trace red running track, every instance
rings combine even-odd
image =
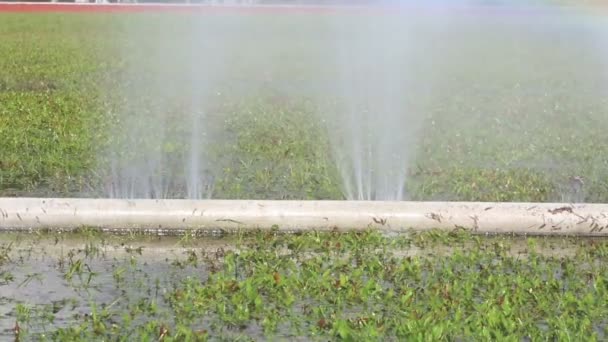
[[[224,5],[218,6],[190,4],[105,4],[83,3],[56,3],[0,2],[0,13],[5,12],[23,12],[27,13],[46,12],[77,13],[87,12],[104,13],[127,13],[150,12],[167,12],[200,13],[216,14],[223,13],[284,13],[288,12],[293,13],[327,13],[339,11],[343,12],[345,11],[354,12],[363,11],[367,12],[374,11],[374,9],[367,7],[350,6],[346,7],[330,6],[311,6],[267,5],[245,6],[234,6]],[[381,11],[377,7],[375,11]]]
[[[528,15],[546,12],[541,6],[504,6],[482,5],[469,6],[449,5],[416,5],[412,4],[394,7],[354,6],[293,5],[264,5],[240,6],[220,5],[216,6],[195,4],[154,4],[150,3],[130,4],[105,4],[83,3],[64,3],[0,2],[0,12],[12,12],[33,13],[40,12],[83,13],[87,12],[98,13],[128,13],[151,12],[167,12],[213,14],[231,13],[244,14],[283,13],[321,14],[326,13],[365,13],[388,14],[406,11],[421,14],[433,15],[441,11],[449,10],[472,15],[506,15],[521,14]]]

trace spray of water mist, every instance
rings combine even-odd
[[[580,148],[587,141],[601,141],[602,137],[593,137],[588,125],[592,122],[595,127],[605,124],[596,120],[597,111],[604,111],[606,106],[601,104],[601,83],[598,72],[605,63],[599,55],[603,23],[578,11],[550,6],[464,6],[451,14],[449,29],[439,42],[445,47],[438,64],[442,66],[442,78],[434,92],[436,107],[430,115],[434,126],[425,128],[429,133],[422,139],[430,155],[442,155],[441,160],[418,159],[427,174],[451,174],[451,179],[436,180],[444,184],[465,179],[464,186],[438,195],[431,200],[450,200],[463,197],[465,187],[473,188],[473,198],[483,197],[484,192],[519,196],[521,189],[536,187],[534,191],[551,188],[546,194],[548,201],[579,202],[592,200],[590,182],[582,183],[580,179],[601,179],[603,171],[601,156],[585,154],[593,150]],[[458,178],[465,174],[471,170],[481,176]],[[535,187],[540,180],[552,186]]]
[[[106,184],[106,192],[111,198],[180,198],[201,199],[210,197],[213,190],[213,175],[215,171],[209,161],[209,145],[213,143],[215,133],[209,127],[209,112],[213,109],[215,97],[226,66],[225,56],[230,53],[230,29],[235,21],[227,20],[206,21],[204,16],[185,15],[157,19],[158,27],[151,28],[134,19],[128,28],[129,37],[123,49],[123,58],[126,64],[119,87],[122,101],[115,113],[117,125],[113,129],[114,140],[108,152],[111,165],[111,173]]]
[[[494,179],[488,182],[499,187],[511,186],[505,170],[518,169],[530,177],[555,177],[555,182],[571,188],[567,176],[597,178],[605,173],[602,156],[568,155],[567,143],[579,144],[586,124],[582,105],[602,111],[601,96],[595,96],[598,86],[588,84],[606,64],[591,57],[605,52],[602,35],[591,37],[588,33],[599,29],[580,27],[578,20],[566,21],[560,11],[547,13],[542,9],[495,7],[453,8],[436,3],[427,8],[420,6],[394,11],[336,11],[326,15],[252,20],[244,30],[239,16],[189,16],[167,19],[159,18],[155,27],[140,26],[135,19],[129,28],[130,36],[121,57],[127,61],[120,85],[122,102],[114,114],[117,124],[112,133],[115,139],[108,154],[113,169],[106,185],[109,196],[124,198],[210,197],[218,163],[210,161],[209,148],[223,132],[210,124],[219,84],[229,84],[233,88],[263,88],[298,99],[309,96],[320,104],[319,118],[326,123],[332,154],[342,179],[345,198],[353,200],[402,200],[408,198],[408,169],[422,169],[429,172],[471,169],[487,171],[488,176],[505,179],[505,185]],[[564,120],[563,130],[547,132],[544,121]],[[578,201],[591,198],[584,192],[590,187],[587,181],[583,190],[575,189],[577,197],[562,200]],[[440,199],[458,199],[463,194],[447,190]],[[243,55],[237,64],[227,62],[234,55]],[[602,159],[587,168],[593,158]],[[231,97],[242,98],[232,90]],[[578,113],[578,119],[571,118],[571,113]]]
[[[360,15],[333,16],[329,18],[329,26],[334,38],[334,54],[329,57],[334,70],[330,83],[337,98],[330,108],[325,110],[331,114],[328,120],[328,129],[334,156],[343,181],[344,196],[350,200],[402,200],[407,198],[406,185],[407,172],[417,147],[417,139],[423,116],[421,105],[427,97],[431,76],[421,56],[427,53],[420,37],[416,37],[417,30],[414,17],[403,13],[389,13],[375,14],[371,12]]]

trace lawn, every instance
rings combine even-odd
[[[333,57],[337,39],[328,33],[327,19],[310,14],[221,16],[177,14],[1,14],[0,25],[0,134],[0,193],[6,195],[107,196],[113,161],[128,164],[148,162],[150,158],[163,155],[167,173],[178,179],[189,154],[187,137],[193,108],[205,108],[205,160],[215,179],[213,198],[340,199],[344,196],[331,138],[348,136],[348,128],[323,101],[340,92],[341,83],[328,81],[341,61]],[[605,202],[608,195],[606,171],[607,70],[601,44],[607,33],[604,16],[573,10],[544,18],[540,26],[526,15],[478,15],[438,19],[418,28],[408,55],[412,67],[403,71],[410,83],[404,95],[410,115],[405,127],[378,124],[379,135],[409,135],[407,194],[414,200],[557,201]],[[583,177],[583,192],[572,193],[570,177]],[[203,47],[195,51],[202,61],[199,69],[186,51],[190,45]],[[195,79],[213,80],[191,86]],[[178,187],[173,197],[186,196]],[[334,124],[330,130],[324,128],[326,120]],[[205,104],[192,104],[193,98]]]
[[[124,340],[161,341],[274,339],[279,340],[606,340],[608,291],[607,242],[599,239],[484,237],[462,232],[432,232],[385,236],[376,232],[281,234],[272,231],[213,238],[186,234],[179,239],[136,235],[108,236],[85,228],[73,234],[0,234],[0,337],[18,340]],[[362,80],[353,61],[367,61],[395,41],[391,31],[373,37],[374,49],[359,46],[360,55],[336,57],[336,49],[355,42],[346,34],[338,41],[326,16],[308,13],[237,15],[133,13],[40,13],[34,14],[0,13],[0,196],[88,196],[129,195],[112,191],[117,173],[134,177],[160,165],[159,185],[173,180],[169,197],[187,197],[189,159],[202,157],[201,172],[212,179],[209,197],[239,199],[345,199],[336,145],[350,147],[355,126],[343,125],[349,117],[339,110],[355,97],[342,94],[349,80]],[[544,201],[608,202],[608,95],[608,22],[602,14],[569,8],[549,16],[495,12],[431,17],[417,17],[403,50],[408,60],[381,65],[385,81],[402,71],[408,90],[391,100],[406,102],[408,122],[401,126],[372,113],[359,128],[376,137],[406,137],[410,143],[398,149],[408,155],[407,197],[416,200]],[[369,92],[381,98],[382,93],[369,84]],[[360,14],[343,19],[358,24]],[[347,81],[335,82],[340,70]]]

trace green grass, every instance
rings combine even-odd
[[[98,102],[103,63],[98,60],[97,55],[103,49],[103,41],[86,39],[100,30],[103,26],[96,26],[96,20],[88,20],[74,16],[28,16],[3,14],[0,32],[3,42],[0,49],[0,151],[0,188],[3,193],[26,192],[71,193],[91,190],[87,188],[92,171],[96,168],[96,147],[103,139],[105,121],[104,113]]]
[[[484,238],[463,233],[423,233],[386,237],[374,232],[284,235],[267,232],[221,240],[222,246],[205,247],[205,241],[188,235],[170,245],[182,248],[177,256],[146,247],[158,238],[137,236],[110,238],[83,229],[76,248],[71,235],[29,237],[2,235],[0,246],[0,306],[12,309],[0,317],[0,335],[19,340],[227,340],[255,338],[333,340],[603,340],[607,339],[608,291],[608,246],[605,240]],[[599,55],[580,53],[589,47],[582,33],[568,35],[557,41],[523,31],[482,31],[471,25],[467,35],[443,45],[444,59],[419,72],[435,72],[432,101],[412,104],[422,114],[423,124],[410,169],[408,190],[413,200],[570,201],[569,176],[585,178],[584,201],[608,202],[607,117],[605,66]],[[154,49],[155,38],[183,34],[188,22],[183,17],[38,14],[0,14],[0,195],[97,195],[107,180],[109,163],[104,152],[109,146],[125,144],[124,153],[133,153],[121,132],[120,106],[133,91],[120,79],[133,66],[144,69],[165,55]],[[316,51],[330,43],[318,21],[304,15],[285,18],[260,18],[268,25],[244,33],[240,54],[227,56],[233,68],[221,85],[223,94],[211,117],[218,136],[210,150],[216,172],[215,198],[342,199],[341,185],[322,121],[330,115],[308,98],[307,84],[330,72],[328,65],[300,62],[317,58]],[[185,105],[173,102],[168,129],[179,133]],[[141,94],[139,110],[151,110],[160,102],[153,94]],[[291,22],[301,39],[269,34]],[[62,288],[52,299],[29,300],[49,286]],[[168,153],[178,157],[187,151],[179,144],[161,146]],[[137,20],[153,31],[133,33],[126,28]],[[152,130],[136,138],[152,144],[157,137]],[[132,34],[142,39],[140,51],[128,45]],[[174,29],[164,32],[155,25],[165,19]],[[590,25],[605,25],[603,18],[588,18]],[[117,256],[106,251],[111,247],[124,253]],[[4,297],[11,290],[22,299]],[[59,253],[44,253],[55,245]],[[135,53],[127,59],[121,49]],[[425,51],[412,52],[425,59]]]
[[[112,340],[161,340],[165,341],[286,339],[301,338],[316,340],[519,340],[604,340],[608,331],[607,313],[608,287],[606,259],[608,252],[607,241],[559,238],[519,239],[506,237],[482,238],[463,233],[448,234],[433,232],[391,237],[372,232],[342,234],[313,232],[299,235],[284,235],[267,232],[240,236],[219,246],[212,241],[192,240],[165,242],[159,254],[159,241],[142,241],[142,237],[102,239],[88,233],[75,240],[71,235],[56,237],[54,246],[51,237],[7,236],[0,251],[0,270],[10,270],[13,274],[0,284],[0,289],[19,289],[20,298],[37,289],[46,279],[64,279],[52,289],[62,288],[60,299],[40,301],[35,293],[28,302],[0,297],[0,302],[13,309],[0,320],[0,325],[19,326],[18,338],[69,341]]]
[[[310,120],[314,115],[305,105],[295,106],[273,103],[269,100],[261,99],[258,104],[248,104],[248,110],[242,110],[237,107],[226,123],[227,130],[235,135],[235,142],[227,146],[220,152],[229,158],[216,185],[216,193],[225,198],[263,199],[267,198],[286,199],[334,199],[342,197],[335,170],[327,153],[329,149],[328,143],[324,138],[323,129],[316,120]]]
[[[573,176],[584,177],[583,197],[575,200],[606,203],[608,196],[607,138],[605,65],[600,55],[577,53],[592,50],[583,33],[574,32],[558,42],[541,32],[512,31],[501,26],[484,32],[473,22],[453,30],[456,36],[440,48],[442,56],[430,65],[431,69],[412,70],[412,74],[434,72],[431,100],[411,104],[424,122],[415,146],[406,146],[415,157],[411,164],[407,187],[412,200],[573,201],[568,179]],[[136,15],[1,14],[0,29],[0,160],[0,195],[25,195],[86,196],[102,194],[111,164],[104,153],[109,146],[124,146],[123,153],[136,153],[126,140],[121,106],[133,93],[142,102],[136,110],[154,110],[159,99],[156,93],[135,92],[123,76],[135,66],[144,71],[175,50],[156,51],[153,43],[187,32],[189,18]],[[213,198],[342,199],[341,184],[322,121],[332,115],[310,100],[311,90],[305,87],[320,74],[330,74],[330,65],[315,64],[316,53],[331,44],[331,38],[323,36],[324,25],[314,17],[298,16],[277,18],[256,30],[246,31],[234,54],[228,55],[231,71],[223,75],[221,89],[225,92],[216,105],[212,125],[216,135],[210,159],[217,181]],[[180,133],[184,103],[171,103],[170,130]],[[180,143],[163,147],[171,158],[181,158],[187,151]],[[602,18],[590,16],[576,19],[588,22],[589,27],[605,25]],[[156,133],[151,129],[148,134],[138,132],[134,137],[155,143]],[[134,21],[145,25],[143,33],[127,30]],[[221,23],[208,18],[210,27],[222,28]],[[282,29],[284,35],[268,35]]]
[[[0,317],[0,336],[20,340],[164,340],[306,339],[321,340],[605,340],[607,336],[607,245],[604,240],[484,238],[463,233],[422,233],[388,237],[375,233],[311,233],[296,235],[260,233],[212,242],[186,234],[180,241],[143,236],[108,237],[84,228],[78,235],[0,236],[0,308],[12,308]],[[411,73],[433,73],[432,101],[415,98],[411,108],[422,116],[422,129],[413,153],[407,186],[410,196],[415,200],[573,201],[568,177],[584,177],[584,201],[608,201],[608,135],[605,66],[601,56],[581,53],[590,49],[584,33],[573,31],[559,40],[550,39],[541,32],[482,30],[474,23],[453,30],[456,38],[441,46],[441,58]],[[155,113],[155,107],[168,108],[166,130],[179,135],[188,106],[175,97],[168,103],[146,89],[132,89],[129,80],[156,87],[154,74],[143,72],[133,79],[130,70],[144,71],[177,50],[158,51],[153,44],[186,31],[187,17],[38,14],[0,14],[0,195],[88,196],[101,194],[111,166],[105,151],[112,146],[123,146],[122,152],[137,158],[137,150],[130,148],[130,137],[152,145],[158,141],[157,129],[142,119],[139,134],[126,135],[125,107],[135,121]],[[331,73],[331,64],[312,63],[331,42],[319,20],[306,15],[268,19],[255,30],[244,30],[239,54],[226,55],[232,70],[223,77],[208,123],[215,133],[209,155],[216,178],[214,198],[342,199],[342,188],[323,121],[333,115],[313,100],[320,90],[306,87]],[[188,152],[181,139],[158,147],[171,158],[181,158]],[[143,33],[126,30],[133,20],[145,25]],[[59,287],[50,298],[36,299],[36,294],[47,293],[50,286]],[[606,24],[602,18],[585,17],[590,26]],[[163,254],[152,247],[157,242],[164,251],[179,247],[179,252]],[[278,28],[284,34],[261,40]],[[186,88],[181,100],[192,95]]]
[[[146,245],[168,240],[141,236],[107,238],[85,228],[74,241],[72,235],[0,236],[0,306],[12,309],[0,317],[0,336],[20,340],[227,340],[255,338],[333,340],[603,340],[607,338],[608,293],[607,244],[605,240],[484,238],[463,233],[421,233],[386,237],[376,233],[315,233],[282,235],[271,232],[240,236],[206,248],[209,241],[189,236],[168,243],[180,254],[162,254]],[[608,202],[608,130],[605,67],[601,55],[580,53],[589,49],[584,33],[569,33],[557,41],[524,31],[482,30],[473,26],[462,29],[470,34],[446,43],[432,67],[411,72],[433,72],[432,102],[418,101],[411,105],[424,118],[407,184],[410,197],[419,200],[548,201],[571,200],[568,177],[584,177],[584,201]],[[40,14],[0,14],[0,195],[98,196],[110,171],[105,149],[116,144],[131,154],[120,111],[127,96],[138,93],[121,82],[128,70],[143,70],[174,51],[158,52],[153,42],[186,33],[189,21],[186,17]],[[306,15],[272,19],[259,17],[266,25],[244,32],[240,53],[226,56],[232,68],[221,84],[222,93],[209,121],[218,137],[209,149],[216,175],[215,198],[342,199],[341,184],[331,154],[329,134],[321,124],[330,114],[309,98],[308,85],[332,73],[330,64],[303,63],[320,57],[315,53],[331,43],[319,21]],[[186,105],[172,102],[168,131],[180,132]],[[135,109],[152,111],[161,100],[143,91]],[[177,158],[187,152],[180,143],[161,146],[166,153]],[[154,144],[156,133],[142,121],[142,135],[135,138]],[[51,286],[60,287],[52,299],[28,300]],[[299,36],[271,34],[287,25]],[[145,33],[127,30],[134,23],[147,24]],[[606,25],[603,18],[585,17],[591,25]],[[173,25],[167,33],[158,29],[159,20]],[[133,36],[141,40],[140,50],[129,45]],[[414,51],[416,58],[426,59],[425,51]],[[22,299],[7,298],[11,290]],[[60,253],[44,253],[54,246]]]

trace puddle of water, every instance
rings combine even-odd
[[[221,261],[227,251],[238,251],[237,240],[232,237],[221,239],[188,239],[173,237],[155,237],[151,236],[127,237],[106,236],[93,238],[64,235],[55,236],[18,234],[2,234],[0,248],[0,338],[14,338],[14,325],[22,317],[31,315],[28,332],[45,334],[51,329],[72,326],[80,323],[94,312],[107,308],[117,312],[132,310],[140,302],[144,305],[157,303],[155,318],[160,318],[168,324],[172,321],[172,312],[164,298],[166,294],[187,280],[204,282],[209,274],[210,260]],[[413,244],[390,251],[394,257],[401,258],[418,256],[438,258],[456,253],[465,253],[475,247],[478,242],[468,240],[460,244],[444,245],[440,243],[429,243],[428,247],[418,247]],[[535,252],[541,255],[560,259],[575,257],[582,239],[571,240],[564,238],[539,238]],[[529,258],[529,241],[524,238],[487,237],[480,239],[484,250],[503,250],[507,255],[519,258]],[[239,332],[252,336],[261,334],[262,329],[254,324]],[[299,261],[319,255],[313,252],[307,252],[299,256]],[[292,252],[286,248],[278,248],[275,253],[288,255]],[[338,258],[347,258],[349,253],[341,253]],[[201,326],[209,323],[203,316]],[[115,324],[121,324],[118,316]]]
[[[199,239],[189,243],[175,237],[142,237],[138,241],[110,236],[108,240],[94,240],[69,236],[56,237],[15,234],[3,234],[0,264],[0,338],[12,337],[15,323],[19,314],[19,303],[38,310],[37,316],[45,316],[39,311],[51,313],[54,318],[52,322],[41,319],[33,320],[34,325],[30,327],[30,332],[43,333],[50,327],[59,328],[82,322],[83,318],[92,313],[94,304],[98,310],[105,307],[120,308],[144,299],[156,298],[160,303],[166,291],[187,277],[194,277],[203,281],[207,278],[206,265],[179,264],[188,258],[188,251],[196,250],[199,255],[216,253],[236,246],[231,240]]]

